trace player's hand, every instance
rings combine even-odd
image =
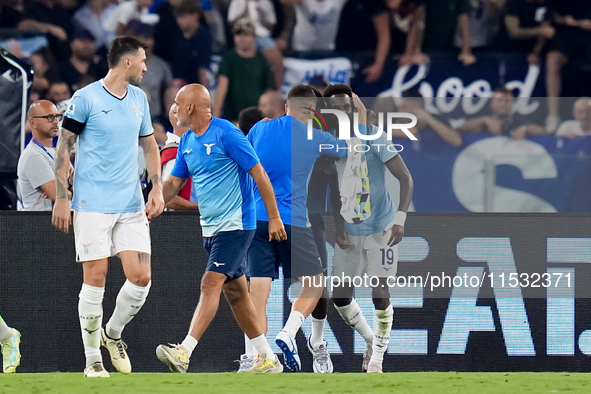
[[[352,244],[349,238],[347,233],[344,231],[340,231],[342,232],[337,232],[336,241],[337,245],[343,250],[348,248],[352,246]]]
[[[146,206],[146,213],[148,220],[150,220],[158,216],[162,213],[165,206],[161,187],[153,187],[149,194],[148,198],[148,202]]]
[[[476,57],[471,53],[473,52],[465,50],[467,51],[461,50],[463,51],[459,54],[458,59],[462,64],[464,66],[468,66],[473,64],[476,63]]]
[[[283,241],[287,240],[287,234],[282,221],[280,217],[276,217],[269,220],[268,230],[269,232],[269,241]]]
[[[391,233],[390,237],[388,241],[388,246],[392,246],[397,244],[401,241],[404,236],[404,226],[397,225],[395,224],[390,228],[383,231],[382,235],[386,235],[387,233],[391,231]]]
[[[52,220],[52,225],[64,233],[68,233],[71,223],[70,202],[66,199],[56,199],[53,209]]]

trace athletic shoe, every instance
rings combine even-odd
[[[188,368],[189,362],[189,358],[187,354],[186,349],[180,344],[172,344],[167,344],[159,345],[156,350],[156,354],[159,360],[164,363],[168,366],[171,372],[186,373]]]
[[[383,373],[382,368],[382,363],[377,363],[373,362],[375,363],[370,363],[368,364],[367,373]]]
[[[363,355],[362,368],[362,372],[367,372],[369,363],[372,355],[373,354],[373,350],[372,345],[366,345],[366,349]]]
[[[19,347],[21,334],[17,329],[11,328],[12,336],[5,341],[1,341],[3,360],[3,373],[14,373],[16,369],[20,364],[21,355]]]
[[[85,368],[84,372],[84,376],[86,377],[105,378],[109,378],[110,376],[109,374],[104,368],[102,361],[98,361]]]
[[[282,351],[284,354],[285,363],[289,369],[295,372],[301,371],[301,363],[296,343],[294,339],[290,337],[286,331],[281,331],[277,336],[275,341],[277,345]]]
[[[264,374],[279,373],[283,372],[283,366],[276,355],[273,355],[273,358],[268,358],[265,354],[263,359],[259,354],[256,359],[251,363],[251,367],[243,372],[246,373],[257,373]]]
[[[239,364],[239,368],[237,372],[240,373],[247,372],[251,367],[254,361],[254,359],[243,353],[240,357]]]
[[[101,345],[107,348],[109,352],[113,366],[122,374],[127,374],[131,373],[132,369],[130,361],[128,356],[126,352],[127,346],[121,339],[112,339],[107,336],[104,329],[101,327]]]
[[[328,343],[325,341],[318,343],[312,347],[309,336],[307,343],[309,349],[313,356],[313,369],[315,373],[333,373],[333,364],[331,360],[330,354],[328,351]]]

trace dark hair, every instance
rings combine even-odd
[[[301,98],[305,97],[316,98],[316,95],[312,87],[309,86],[304,84],[295,84],[290,90],[288,94],[287,99],[288,101],[295,97],[296,98]]]
[[[321,110],[319,109],[323,109],[327,108],[327,107],[322,94],[319,90],[311,86],[310,86],[314,93],[317,99],[316,106],[316,110],[319,111]]]
[[[497,87],[497,88],[493,90],[493,95],[497,93],[507,95],[511,95],[509,96],[514,97],[513,91],[512,90],[502,86],[503,87]]]
[[[180,4],[173,8],[173,13],[174,17],[177,17],[192,14],[197,14],[202,15],[202,8],[200,2],[196,0],[182,0]]]
[[[137,52],[140,48],[147,49],[147,46],[137,39],[133,37],[127,36],[121,36],[114,39],[109,46],[107,57],[108,61],[108,65],[110,69],[116,67],[124,56],[125,55],[133,52]]]
[[[333,96],[337,94],[345,94],[350,97],[352,97],[352,90],[350,86],[343,84],[332,84],[328,86],[324,92],[324,97],[329,97]]]
[[[238,118],[239,128],[246,136],[251,128],[264,117],[263,113],[257,107],[253,106],[254,107],[249,107],[244,109],[240,112]]]

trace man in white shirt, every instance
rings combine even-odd
[[[574,120],[564,121],[557,130],[556,137],[560,136],[572,139],[582,136],[587,136],[591,135],[591,98],[587,97],[582,97],[575,101],[573,108],[573,114]]]
[[[18,209],[26,211],[51,211],[56,195],[54,168],[55,149],[52,143],[58,133],[59,123],[62,118],[54,104],[47,100],[41,100],[31,104],[28,113],[28,120],[33,137],[19,158],[17,170],[18,178],[19,204]]]

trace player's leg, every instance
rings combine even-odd
[[[323,335],[327,315],[329,300],[328,290],[325,288],[320,299],[311,314],[312,324],[312,331],[308,341],[308,348],[313,356],[313,370],[317,373],[332,373],[334,368],[331,360],[327,342],[324,340]],[[324,274],[327,275],[327,266],[328,254],[326,246],[325,228],[322,215],[318,214],[309,214],[309,219],[316,247],[318,251]]]
[[[0,344],[2,349],[3,361],[3,373],[14,373],[16,369],[20,364],[21,355],[20,352],[20,332],[17,330],[8,326],[0,315]]]
[[[322,267],[310,228],[291,226],[288,232],[286,228],[289,243],[285,244],[286,248],[279,248],[285,278],[292,281],[299,280],[302,286],[302,290],[292,305],[291,312],[283,328],[276,337],[276,344],[280,347],[284,354],[287,366],[296,372],[302,368],[296,344],[295,338],[306,317],[313,311],[324,290],[324,276]]]
[[[250,297],[255,309],[255,315],[263,333],[267,333],[267,318],[266,307],[271,289],[273,277],[250,277]],[[240,366],[238,372],[249,369],[257,354],[249,338],[245,333],[245,352],[240,359]]]
[[[123,329],[141,309],[148,295],[151,284],[151,249],[149,231],[149,225],[145,213],[140,211],[118,215],[118,219],[112,231],[113,254],[117,254],[121,260],[124,273],[127,279],[121,288],[117,296],[115,309],[104,330],[101,331],[101,343],[108,349],[113,366],[121,373],[126,374],[131,373],[132,368],[129,357],[126,351],[127,346],[121,339]]]
[[[387,284],[387,279],[396,275],[398,259],[398,255],[397,246],[389,247],[387,244],[388,237],[379,233],[367,237],[365,244],[367,252],[367,256],[370,275],[379,278],[378,286],[372,289],[372,296],[375,309],[374,311],[373,328],[374,335],[371,358],[368,364],[367,373],[381,373],[384,354],[387,350],[392,327],[393,313],[393,309],[390,302],[390,297],[389,288]]]
[[[84,373],[86,377],[109,377],[108,373],[104,368],[100,351],[100,330],[103,318],[103,309],[102,304],[108,267],[108,259],[111,255],[111,233],[116,220],[116,215],[91,212],[74,211],[74,229],[77,261],[82,263],[83,273],[83,283],[79,296],[78,311],[86,359],[86,367]]]
[[[351,282],[352,278],[356,276],[362,276],[365,271],[366,265],[366,256],[362,248],[364,237],[348,235],[352,245],[346,249],[342,249],[336,244],[333,262],[333,279],[339,278],[340,282],[333,290],[333,302],[337,311],[344,321],[348,325],[360,334],[366,343],[366,349],[363,356],[362,371],[366,371],[372,353],[373,337],[373,332],[363,314],[357,302],[353,297],[354,293],[354,288]]]
[[[268,343],[264,332],[261,328],[255,307],[249,295],[246,283],[246,277],[243,275],[225,283],[223,288],[225,296],[232,309],[234,315],[239,325],[250,341],[257,354],[257,356],[249,369],[240,372],[273,373],[282,372],[283,368],[278,359],[273,352]]]

